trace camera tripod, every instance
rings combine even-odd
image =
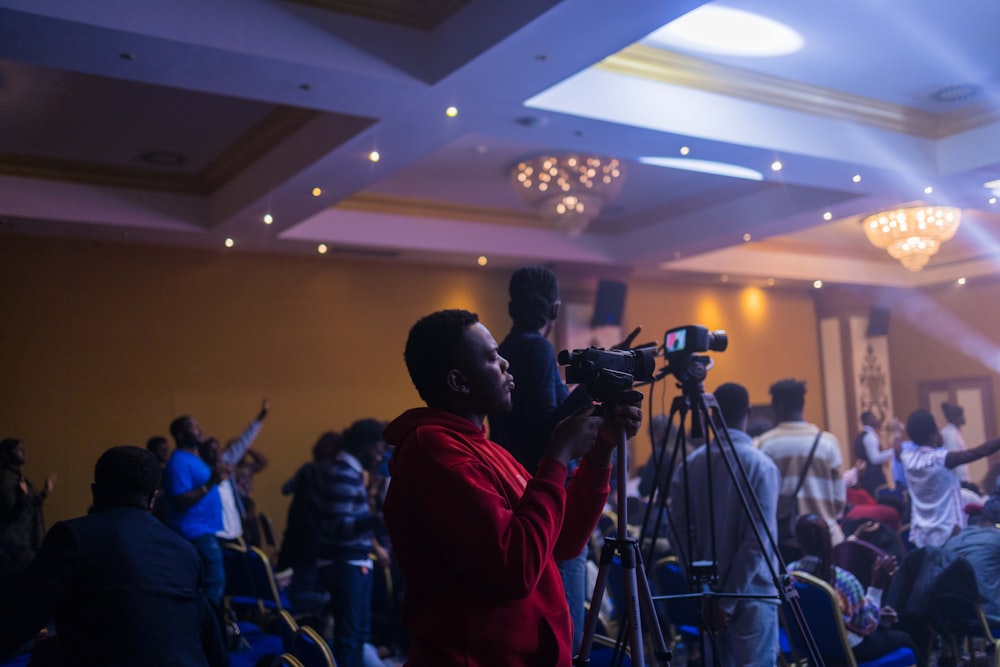
[[[664,667],[668,667],[672,655],[667,647],[657,618],[649,585],[644,567],[638,541],[628,537],[626,483],[628,466],[627,437],[623,428],[617,450],[616,470],[617,480],[618,520],[617,538],[606,538],[588,614],[586,619],[580,651],[573,663],[578,667],[588,665],[602,600],[606,588],[609,571],[616,553],[620,558],[624,577],[625,602],[632,664],[638,667],[645,666],[642,638],[643,618],[648,622],[654,644],[654,656],[657,662]]]
[[[672,532],[676,537],[675,550],[687,576],[691,594],[655,596],[656,601],[689,598],[703,602],[699,625],[703,654],[707,656],[715,640],[713,619],[709,616],[719,599],[778,599],[784,602],[807,648],[811,665],[822,667],[824,663],[806,622],[795,590],[782,559],[773,533],[728,431],[714,396],[704,392],[703,381],[707,372],[708,357],[692,356],[683,359],[664,370],[656,380],[661,379],[669,373],[675,374],[682,393],[672,403],[668,423],[673,425],[675,416],[679,417],[666,483],[670,485],[680,455],[680,471],[683,494],[684,516],[670,516]],[[719,584],[712,465],[720,457],[741,505],[741,509],[749,521],[753,535],[768,567],[778,595],[759,595],[721,592]],[[707,536],[710,559],[694,560],[695,533],[691,512],[691,484],[688,474],[687,447],[685,423],[690,415],[693,432],[696,428],[705,439],[705,462],[708,527]],[[664,441],[657,459],[654,442],[654,475],[653,486],[659,493],[657,519],[651,535],[656,535],[665,513],[667,494],[659,479],[667,442]],[[640,539],[645,539],[653,502],[647,506]],[[680,519],[687,526],[686,541],[674,525]],[[717,665],[719,650],[712,650]],[[710,413],[709,408],[714,409],[715,420]]]

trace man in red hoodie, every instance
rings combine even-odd
[[[514,381],[493,337],[473,312],[446,309],[421,318],[410,331],[404,356],[413,383],[428,407],[408,410],[386,427],[385,440],[396,447],[390,462],[391,480],[383,511],[405,583],[403,618],[413,635],[407,667],[568,667],[571,663],[572,628],[556,560],[574,556],[581,551],[597,521],[608,495],[612,453],[624,429],[629,438],[637,432],[642,417],[638,405],[616,405],[610,418],[595,417],[593,405],[581,409],[557,425],[534,478],[506,450],[486,437],[484,427],[487,415],[510,409]],[[568,461],[584,457],[569,486],[564,488]]]

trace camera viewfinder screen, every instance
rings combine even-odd
[[[667,353],[679,352],[684,350],[686,345],[686,329],[679,329],[667,333],[665,349]]]

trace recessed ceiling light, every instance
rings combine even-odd
[[[477,257],[477,264],[480,266],[486,266],[488,262],[488,258],[484,255]]]
[[[231,238],[226,238],[224,243],[227,248],[229,248],[233,247],[235,243],[233,239]]]
[[[674,20],[652,34],[643,41],[656,46],[687,49],[723,55],[755,57],[767,57],[791,54],[803,48],[804,40],[795,30],[777,21],[754,13],[708,3]]]
[[[742,238],[744,242],[747,242],[751,241],[751,237],[752,238],[750,233],[744,233]]]
[[[991,197],[990,199],[989,197],[988,203],[992,204],[996,204],[997,200],[997,198],[995,197]]]
[[[763,181],[763,175],[758,171],[738,165],[704,160],[664,157],[640,157],[639,162],[644,164],[682,170],[712,174],[748,180]]]
[[[766,280],[768,286],[774,286],[776,281],[772,278],[768,278],[767,281]]]
[[[679,151],[682,156],[687,156],[690,152],[690,148],[687,146],[682,146]]]
[[[818,289],[822,288],[823,284],[822,280],[815,280],[813,284],[814,288]]]
[[[967,282],[965,277],[961,277],[957,279],[957,284],[960,285],[965,285],[966,283]]]
[[[263,216],[263,222],[268,225],[269,225],[273,223],[273,216],[269,213],[268,213]]]
[[[860,174],[856,174],[852,177],[852,181],[855,183],[860,183],[862,179],[862,178]]]
[[[452,118],[458,116],[458,108],[454,106],[450,106],[446,108],[445,113],[446,116]]]
[[[380,159],[380,155],[378,151],[377,151],[372,150],[368,155],[368,159],[372,162],[378,162]]]
[[[318,187],[314,187],[311,192],[312,196],[317,197],[321,196],[322,192],[322,189]]]
[[[824,212],[822,218],[826,221],[831,221],[833,217],[832,212],[828,211],[827,211],[825,212]]]
[[[775,161],[771,163],[770,167],[772,171],[778,172],[779,171],[783,168],[783,164],[780,161],[776,160]]]
[[[931,186],[927,186],[923,189],[924,194],[932,194],[933,192],[933,187]]]
[[[328,245],[322,243],[318,245],[317,250],[320,254],[326,254],[328,251]]]

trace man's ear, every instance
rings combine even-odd
[[[449,389],[460,394],[470,394],[470,389],[465,376],[463,372],[457,369],[452,369],[448,372],[446,381]]]

